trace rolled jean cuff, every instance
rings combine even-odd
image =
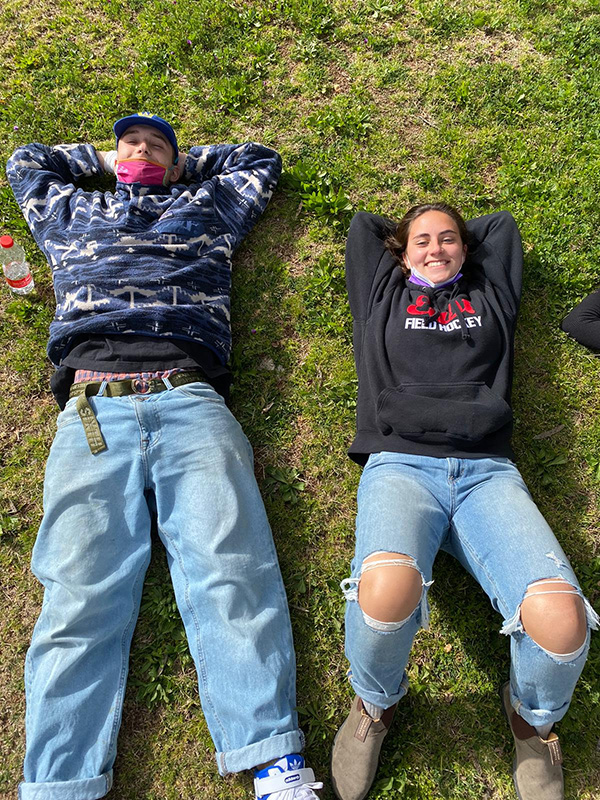
[[[390,708],[400,701],[407,693],[409,688],[409,681],[405,671],[403,675],[398,692],[392,695],[387,695],[382,693],[366,690],[360,687],[356,682],[351,674],[348,675],[349,681],[355,692],[363,701],[384,709]]]
[[[520,717],[533,727],[541,727],[559,722],[565,715],[569,708],[570,702],[564,703],[562,707],[555,712],[551,712],[540,709],[528,709],[521,703],[517,701],[515,709]]]
[[[110,791],[113,781],[113,772],[111,771],[97,777],[67,781],[39,782],[22,782],[19,786],[19,800],[97,800],[103,797]]]
[[[569,681],[565,691],[558,691],[553,708],[549,709],[531,708],[529,704],[519,699],[513,688],[513,677],[511,673],[510,692],[510,701],[513,708],[529,725],[540,727],[545,725],[557,723],[564,717],[569,708],[575,684],[586,662],[592,632],[588,629],[584,648],[574,660],[565,662],[557,662],[552,656],[537,645],[533,640],[529,639],[529,646],[533,649],[541,650],[542,656],[549,662],[553,662],[557,669],[555,676],[555,680],[561,676]]]
[[[219,772],[222,777],[230,773],[234,773],[253,768],[259,765],[284,756],[301,752],[304,746],[304,734],[298,729],[291,732],[279,734],[259,742],[235,750],[224,752],[216,752],[216,758]]]
[[[541,709],[533,709],[529,708],[517,698],[513,691],[511,682],[510,689],[510,699],[511,705],[515,712],[530,725],[534,727],[540,727],[558,722],[564,717],[568,710],[570,703],[570,699],[563,703],[561,707],[552,711]]]

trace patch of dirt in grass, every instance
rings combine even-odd
[[[495,195],[498,185],[498,164],[492,163],[486,165],[479,171],[479,175],[486,189],[490,195]]]
[[[41,589],[29,571],[25,558],[16,556],[10,566],[11,580],[3,585],[1,590],[2,604],[6,610],[0,625],[0,639],[3,643],[0,665],[0,722],[3,732],[0,742],[0,759],[3,765],[2,776],[0,780],[0,797],[14,797],[14,791],[21,778],[21,768],[25,744],[24,720],[25,716],[25,697],[23,685],[23,675],[25,656],[33,626],[41,605]],[[10,786],[12,791],[3,795],[4,784]]]
[[[4,14],[11,19],[11,23],[0,35],[0,50],[4,44],[14,43],[14,33],[21,28],[25,29],[28,35],[33,38],[41,33],[51,29],[51,21],[64,14],[60,2],[53,2],[53,0],[44,0],[40,3],[36,2],[23,3],[22,0],[5,0],[3,7]]]
[[[295,252],[290,258],[289,254],[286,261],[286,265],[288,273],[292,278],[299,278],[305,275],[307,270],[307,265],[314,263],[312,258],[298,257]],[[301,210],[301,206],[299,203],[298,212],[298,216],[300,216]]]
[[[299,197],[290,191],[283,189],[276,192],[270,205],[270,218],[268,222],[268,241],[269,251],[286,264],[288,274],[292,277],[297,277],[305,273],[305,264],[298,255],[299,243],[304,240],[308,229],[308,220],[302,217],[302,211]],[[289,218],[293,208],[293,218]],[[289,236],[292,229],[293,235]]]
[[[465,63],[473,67],[483,64],[505,64],[518,68],[526,58],[540,62],[547,61],[548,57],[540,53],[531,42],[524,38],[518,37],[511,33],[497,32],[490,34],[477,30],[460,39],[451,41],[447,44],[437,43],[434,48],[420,44],[414,57],[404,63],[417,75],[433,75],[437,73],[441,64]]]
[[[350,65],[350,56],[353,54],[350,48],[342,48],[339,50],[347,52],[347,59],[345,68],[338,63],[331,63],[326,65],[326,68],[335,96],[349,94],[353,86],[353,81],[348,69]]]
[[[305,260],[302,243],[306,240],[310,220],[302,214],[299,196],[284,189],[280,184],[268,206],[266,217],[259,222],[256,232],[251,235],[256,237],[256,241],[260,240],[260,248],[253,246],[253,238],[244,244],[234,257],[234,295],[236,291],[236,272],[245,272],[249,273],[260,272],[262,265],[261,252],[267,252],[269,260],[276,258],[286,265],[287,272],[294,278],[303,275],[305,271]]]
[[[475,65],[483,63],[491,64],[502,63],[517,67],[521,65],[522,61],[527,58],[544,61],[549,59],[540,53],[531,42],[523,37],[518,37],[512,33],[498,32],[488,34],[478,29],[456,43],[451,49],[458,55],[465,56],[468,64]]]
[[[309,232],[310,218],[308,214],[303,216],[299,205],[299,218],[304,220],[307,225],[304,230],[304,235],[299,235],[294,251],[288,254],[286,263],[288,272],[292,278],[300,278],[311,272],[314,267],[322,256],[331,252],[331,245],[330,241],[317,240]]]
[[[262,445],[254,443],[252,446],[254,454],[254,470],[255,476],[259,485],[264,482],[266,475],[266,465],[270,463],[273,459],[273,447],[269,445]]]
[[[315,467],[314,463],[303,467],[304,461],[303,457],[306,450],[315,441],[315,433],[311,421],[305,415],[299,414],[293,424],[294,436],[291,444],[286,450],[286,460],[289,465],[302,472],[303,477],[307,479],[307,489],[315,491],[315,482],[310,480],[311,475],[314,476],[315,471]],[[308,343],[303,343],[303,356],[299,354],[302,363],[308,355],[309,349]]]
[[[26,34],[28,41],[39,43],[43,38],[52,39],[64,36],[65,30],[63,23],[67,16],[63,3],[44,0],[40,3],[36,2],[23,3],[19,0],[6,0],[4,7],[5,13],[9,13],[12,19],[12,24],[0,33],[0,51],[5,50],[11,51],[14,47],[14,34],[16,30],[23,30]],[[115,27],[111,19],[103,15],[100,4],[96,3],[88,12],[94,15],[89,24],[95,31],[93,35],[88,31],[81,30],[81,26],[75,16],[69,16],[73,21],[73,28],[79,43],[89,38],[97,53],[99,43],[110,44],[106,39],[112,39],[111,32]],[[105,23],[100,27],[101,21]]]

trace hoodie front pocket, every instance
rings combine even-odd
[[[484,382],[469,382],[467,383],[403,384],[383,390],[379,396],[377,406],[378,427],[384,435],[394,434],[413,440],[428,443],[445,443],[454,442],[475,443],[498,430],[511,421],[512,413],[509,405],[503,398],[493,393]]]

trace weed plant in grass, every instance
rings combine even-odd
[[[256,463],[288,590],[299,666],[298,707],[318,778],[327,774],[329,746],[350,701],[343,652],[342,599],[338,584],[349,573],[358,469],[344,455],[352,437],[356,385],[343,274],[344,235],[352,212],[360,207],[397,218],[413,203],[443,198],[470,216],[508,208],[520,224],[527,253],[524,295],[517,341],[514,398],[517,459],[534,496],[570,556],[592,603],[600,603],[600,540],[599,505],[600,401],[598,360],[559,333],[559,319],[600,281],[597,197],[600,190],[600,74],[594,65],[600,44],[600,13],[596,0],[568,0],[556,5],[537,0],[277,0],[268,4],[254,0],[34,0],[6,0],[0,9],[0,162],[20,143],[86,141],[110,149],[112,120],[144,108],[174,120],[184,149],[200,142],[258,140],[281,150],[286,176],[268,211],[236,257],[232,314],[235,340],[233,406],[255,449]],[[495,694],[508,669],[508,642],[496,632],[502,624],[478,588],[449,558],[441,557],[433,575],[431,630],[418,635],[409,671],[412,686],[386,742],[373,798],[477,800],[512,797],[510,740]],[[3,722],[0,738],[0,797],[12,796],[20,775],[24,744],[22,663],[42,594],[27,566],[41,512],[43,472],[56,414],[47,387],[52,368],[44,359],[46,330],[54,310],[50,275],[2,176],[0,183],[0,226],[23,243],[35,273],[37,295],[21,301],[0,290],[0,501],[0,562],[3,572],[2,654],[0,658]],[[135,639],[113,794],[121,800],[249,797],[248,777],[218,780],[179,619],[175,610],[164,558],[156,544]],[[591,800],[599,797],[600,637],[596,636],[570,712],[560,726],[565,754],[567,797]]]

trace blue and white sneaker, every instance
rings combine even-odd
[[[318,796],[314,793],[313,789],[321,789],[324,785],[320,782],[315,782],[314,770],[305,767],[304,757],[300,755],[287,755],[278,760],[275,764],[260,770],[256,770],[254,774],[254,784],[256,796],[256,800],[318,800]]]

